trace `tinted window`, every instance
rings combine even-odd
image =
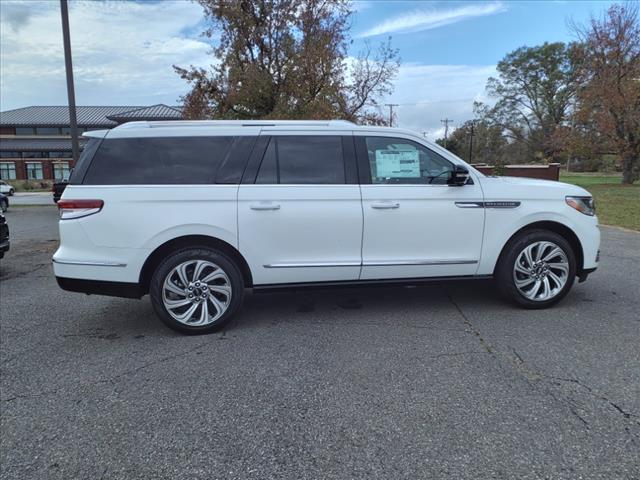
[[[372,184],[446,184],[450,176],[453,166],[448,160],[429,149],[412,141],[400,138],[378,137],[367,137],[365,142],[368,156],[371,174]]]
[[[49,158],[72,158],[72,152],[66,151],[50,151],[49,154]]]
[[[22,154],[22,158],[47,158],[48,156],[48,152],[36,151],[33,151],[29,152],[23,152]]]
[[[69,180],[69,184],[81,184],[96,151],[103,139],[95,138],[90,138],[83,148],[79,158],[71,172]]]
[[[169,137],[167,138],[135,138],[103,140],[92,161],[84,180],[83,184],[111,184],[115,185],[134,184],[213,184],[214,175],[229,153],[234,137]]]
[[[36,130],[36,134],[39,135],[59,135],[60,133],[59,129],[56,127],[37,127]]]
[[[278,174],[276,154],[276,141],[274,137],[270,142],[265,153],[256,179],[256,183],[261,184],[275,184],[279,183]]]
[[[345,184],[345,169],[343,157],[342,140],[340,136],[273,136],[265,153],[255,183],[306,184]]]
[[[21,153],[20,152],[12,151],[0,151],[0,158],[19,158],[21,157]]]

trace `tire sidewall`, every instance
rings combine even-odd
[[[540,309],[549,307],[560,301],[571,289],[575,280],[577,268],[576,256],[568,241],[563,237],[555,232],[543,230],[533,230],[523,232],[510,241],[506,247],[497,267],[496,276],[500,290],[506,297],[520,306],[531,309]],[[552,242],[562,249],[567,257],[569,264],[569,271],[567,281],[562,290],[554,297],[545,301],[534,301],[523,296],[516,286],[513,277],[513,269],[518,256],[527,246],[538,241],[548,241]]]
[[[156,269],[151,279],[149,292],[154,310],[162,322],[170,328],[179,332],[193,335],[210,333],[221,330],[230,321],[241,306],[244,294],[244,283],[242,275],[236,264],[226,255],[216,250],[206,247],[195,247],[178,251],[168,256]],[[213,323],[202,326],[188,326],[174,319],[165,308],[162,298],[163,285],[166,277],[174,267],[188,260],[206,260],[214,263],[224,270],[228,277],[232,288],[231,302],[224,314]]]

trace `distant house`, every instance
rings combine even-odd
[[[18,109],[0,112],[0,178],[4,180],[32,180],[36,181],[57,180],[64,178],[73,166],[68,106],[32,106]],[[160,104],[151,106],[77,106],[77,120],[80,133],[92,130],[110,129],[124,122],[148,120],[179,120],[182,116],[180,107],[175,107]],[[85,142],[80,138],[81,149]]]

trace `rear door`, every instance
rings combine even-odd
[[[363,225],[360,191],[357,178],[353,140],[350,132],[287,132],[271,131],[260,138],[238,193],[239,250],[249,262],[255,285],[357,280],[360,274],[362,229]]]
[[[362,279],[413,278],[474,275],[477,269],[481,251],[484,223],[483,195],[478,181],[457,187],[446,185],[454,164],[433,150],[406,136],[391,137],[370,135],[355,137],[362,180],[362,199],[364,218]]]

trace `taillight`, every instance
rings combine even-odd
[[[64,200],[60,199],[57,204],[59,209],[59,214],[61,219],[73,219],[85,217],[99,212],[102,208],[104,204],[103,200]]]

